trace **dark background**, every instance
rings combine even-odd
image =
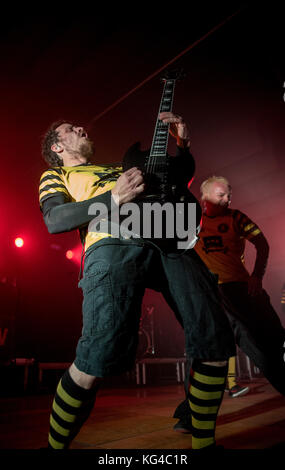
[[[41,13],[26,5],[22,10],[3,12],[0,28],[1,84],[1,253],[0,260],[1,318],[16,318],[15,355],[50,361],[72,360],[77,339],[81,329],[81,292],[77,287],[80,252],[77,232],[50,236],[43,222],[38,204],[38,181],[46,166],[40,155],[41,137],[52,121],[63,118],[88,127],[96,148],[95,162],[106,163],[121,161],[125,151],[131,144],[139,140],[144,148],[150,147],[162,89],[157,71],[173,60],[172,67],[183,67],[187,76],[176,85],[174,111],[182,115],[189,124],[192,138],[192,150],[197,166],[192,192],[199,197],[199,184],[211,174],[227,176],[233,187],[232,207],[241,209],[260,226],[271,246],[269,262],[264,284],[283,323],[285,319],[280,306],[281,287],[285,281],[284,206],[285,195],[284,140],[285,108],[284,95],[284,14],[282,8],[271,2],[262,6],[254,3],[231,2],[227,7],[205,2],[200,6],[192,6],[186,7],[182,4],[164,5],[159,12],[154,12],[151,4],[139,3],[136,8],[111,6],[94,9],[81,5],[46,5]],[[154,306],[157,354],[183,355],[183,335],[160,295],[148,291],[144,304]],[[222,22],[222,26],[178,59],[172,60]],[[254,250],[250,245],[247,250],[247,264],[250,270],[254,259]],[[22,249],[15,248],[14,239],[18,236],[24,237],[25,244]],[[68,249],[76,250],[75,260],[66,259],[65,254]],[[131,93],[116,106],[110,106],[135,88]]]

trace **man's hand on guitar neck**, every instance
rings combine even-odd
[[[128,202],[132,200],[145,190],[145,185],[143,179],[142,171],[135,167],[133,167],[121,174],[111,192],[114,200],[117,205],[120,205],[124,203]]]
[[[171,112],[163,112],[159,114],[159,119],[166,123],[170,123],[170,130],[169,128],[170,133],[176,140],[179,147],[190,147],[190,137],[189,130],[185,122],[182,117],[178,115]]]

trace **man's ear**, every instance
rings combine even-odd
[[[51,150],[56,153],[60,153],[64,150],[63,149],[59,143],[56,143],[51,146]]]

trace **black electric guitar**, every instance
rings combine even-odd
[[[130,147],[123,158],[123,172],[135,166],[142,170],[146,187],[144,192],[130,203],[124,204],[120,207],[126,214],[119,219],[129,231],[129,235],[142,238],[150,241],[160,247],[165,251],[173,251],[192,248],[196,242],[199,231],[202,212],[199,202],[189,190],[190,181],[193,177],[194,169],[194,164],[191,156],[182,156],[172,157],[167,153],[169,132],[169,124],[163,122],[157,117],[151,149],[146,151],[141,151],[139,142]],[[167,75],[163,80],[164,84],[158,115],[162,112],[172,112],[174,90],[177,77]],[[140,213],[138,221],[138,208]],[[130,212],[132,216],[126,217]]]

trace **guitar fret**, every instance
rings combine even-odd
[[[154,148],[159,146],[160,147],[164,147],[166,142],[166,141],[164,138],[162,141],[162,139],[158,141],[153,145]]]
[[[167,149],[169,133],[169,124],[164,123],[158,119],[157,120],[152,145],[150,152],[150,156],[158,157],[157,156],[163,157],[162,156],[166,157],[167,153]],[[172,108],[175,80],[171,79],[165,81],[165,83],[160,105],[159,112],[170,112]]]

